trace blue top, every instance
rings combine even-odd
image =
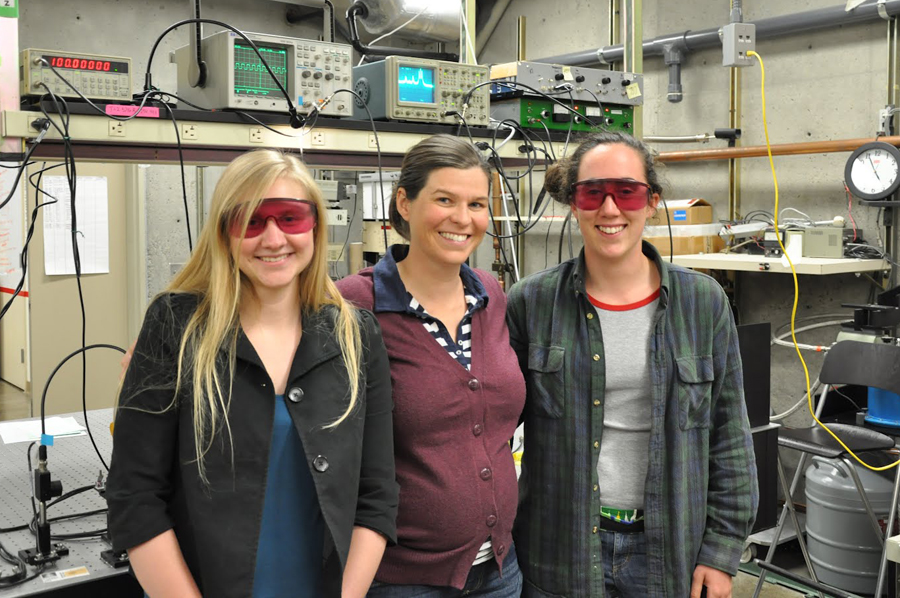
[[[324,525],[314,485],[300,437],[295,428],[282,395],[278,395],[273,425],[265,500],[258,544],[252,598],[316,598],[322,593],[318,591],[322,566]]]

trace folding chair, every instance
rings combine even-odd
[[[780,455],[777,460],[778,474],[785,500],[775,533],[764,562],[771,563],[788,514],[790,514],[807,568],[813,582],[818,583],[797,518],[792,499],[810,455],[841,460],[845,462],[876,534],[883,547],[885,537],[855,469],[846,450],[837,443],[827,431],[816,425],[810,428],[796,429],[780,428],[778,443],[780,447],[802,451],[801,458],[790,485],[788,487]],[[846,384],[873,387],[900,394],[900,347],[881,343],[867,343],[856,341],[842,341],[835,344],[826,355],[819,378],[823,390],[816,409],[816,418],[820,417],[831,385]],[[842,424],[828,424],[829,428],[855,453],[892,449],[895,445],[894,438],[862,426]],[[900,475],[895,474],[893,499],[887,530],[892,530],[896,514]],[[880,564],[875,596],[879,597],[884,584],[886,556],[883,548]],[[766,569],[762,568],[753,597],[758,598],[766,576]]]

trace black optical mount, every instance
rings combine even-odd
[[[47,467],[47,450],[45,445],[40,445],[39,450],[39,460],[38,467],[34,472],[34,496],[38,503],[38,518],[36,524],[36,547],[18,551],[18,557],[30,565],[36,566],[53,562],[69,554],[69,550],[62,544],[51,544],[50,526],[47,517],[47,502],[53,498],[61,496],[63,491],[61,481],[51,481],[51,475]]]

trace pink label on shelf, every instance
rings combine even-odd
[[[138,112],[139,106],[119,105],[105,105],[105,111],[107,115],[116,116],[131,116]],[[153,107],[143,107],[137,115],[139,117],[158,118],[160,114],[159,108]]]

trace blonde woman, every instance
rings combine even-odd
[[[148,596],[282,597],[363,596],[370,585],[388,540],[394,542],[398,496],[393,457],[390,374],[380,329],[371,313],[349,307],[326,275],[327,228],[318,225],[324,206],[318,187],[298,159],[272,151],[257,151],[240,156],[227,167],[214,193],[209,219],[190,262],[148,309],[120,395],[108,489],[109,525],[115,549],[127,549],[134,572]]]

